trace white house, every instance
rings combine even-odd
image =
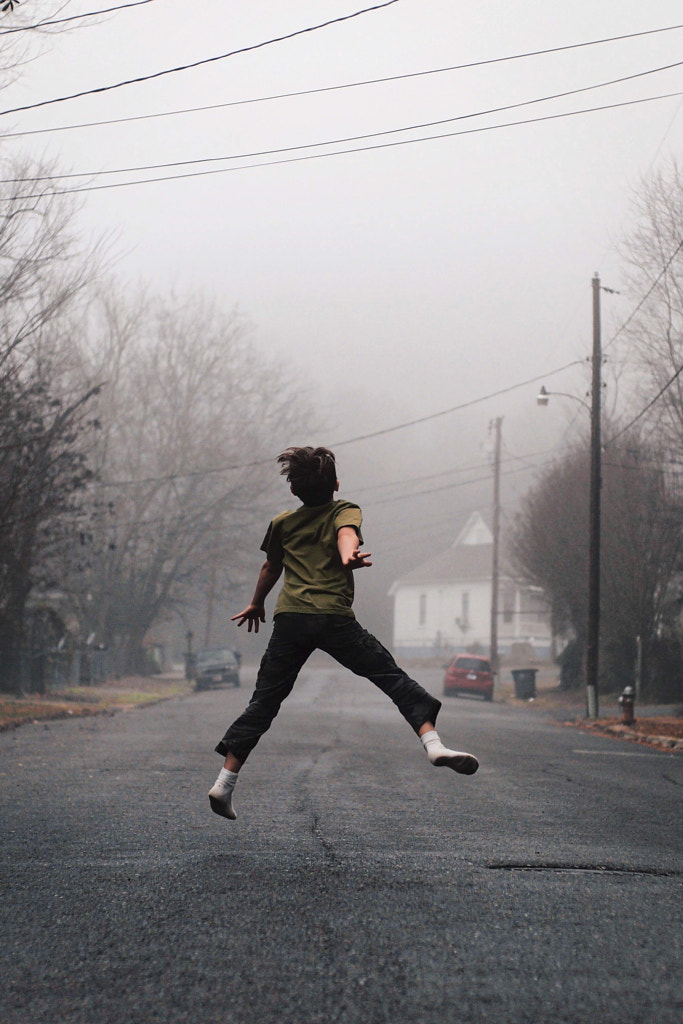
[[[394,601],[394,648],[399,656],[439,656],[466,650],[488,652],[490,643],[493,541],[492,531],[480,513],[475,511],[469,518],[453,545],[394,582],[389,592]],[[549,609],[541,591],[517,581],[506,572],[503,557],[499,577],[498,647],[500,654],[510,653],[511,644],[528,643],[538,658],[548,656],[551,648],[551,633]]]

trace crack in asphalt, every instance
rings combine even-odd
[[[496,870],[537,872],[544,871],[556,871],[608,874],[618,874],[641,875],[660,877],[679,877],[683,875],[683,871],[673,869],[671,870],[648,867],[636,867],[627,865],[607,864],[595,864],[579,863],[575,864],[551,862],[545,863],[535,863],[493,862],[486,865],[488,869]]]
[[[337,866],[339,863],[339,859],[333,843],[325,837],[320,822],[319,815],[313,812],[311,824],[311,833],[320,845],[325,859],[332,865]]]

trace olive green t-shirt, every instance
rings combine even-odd
[[[356,529],[361,543],[362,512],[356,504],[342,500],[335,500],[319,506],[302,506],[296,510],[282,513],[271,522],[261,547],[270,563],[284,565],[284,583],[276,603],[274,614],[285,612],[343,615],[354,618],[352,607],[354,593],[353,571],[343,568],[337,545],[337,532],[341,527],[352,526]]]

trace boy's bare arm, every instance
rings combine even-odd
[[[260,622],[265,622],[265,599],[281,576],[283,568],[282,564],[274,564],[266,559],[261,568],[251,603],[240,613],[232,617],[231,621],[238,620],[238,627],[242,626],[245,620],[248,624],[248,631],[258,633]]]
[[[343,526],[338,530],[337,537],[337,544],[342,563],[345,568],[353,570],[359,568],[366,567],[370,567],[373,563],[368,559],[372,556],[370,552],[360,552],[359,547],[359,540],[357,532],[353,526]]]

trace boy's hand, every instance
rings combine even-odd
[[[238,627],[241,627],[245,621],[248,623],[248,632],[254,631],[255,633],[259,633],[259,624],[266,621],[265,616],[265,607],[262,605],[251,603],[243,611],[236,615],[231,617],[231,621],[237,621]]]
[[[345,569],[353,570],[365,567],[370,567],[373,563],[368,559],[372,556],[370,552],[360,552],[359,547],[359,539],[358,534],[355,528],[351,526],[343,526],[338,530],[337,537],[337,544],[340,557],[342,564]]]
[[[357,548],[347,557],[342,559],[344,567],[351,570],[372,566],[372,562],[368,560],[372,557],[370,552],[360,552]]]
[[[248,632],[258,633],[260,623],[265,621],[265,599],[281,575],[283,570],[282,564],[275,564],[266,559],[261,568],[251,603],[240,613],[232,617],[230,621],[237,621],[240,628],[246,620],[248,624]]]

